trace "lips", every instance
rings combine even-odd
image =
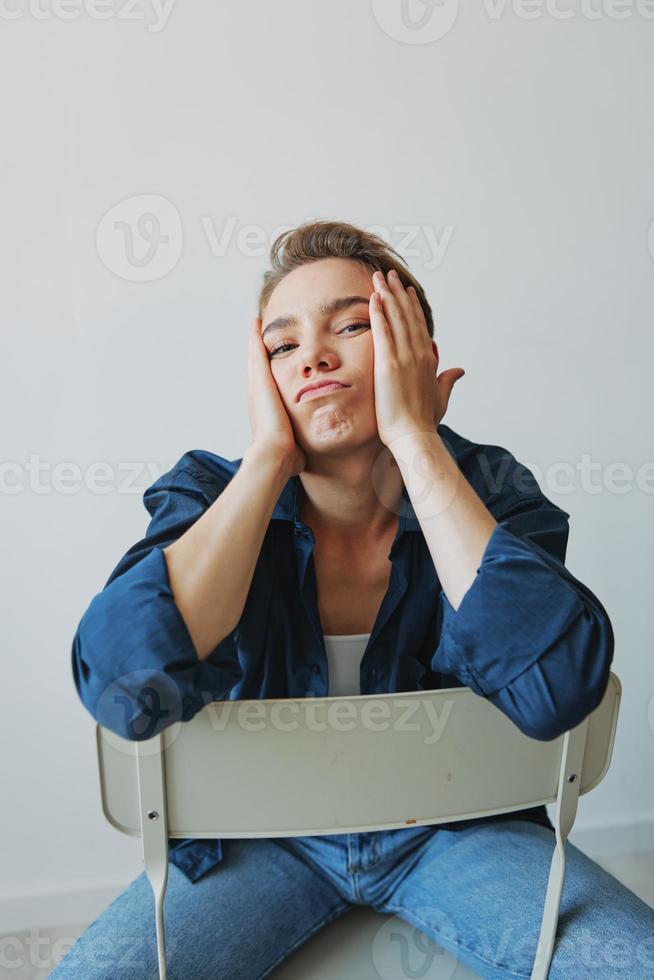
[[[340,382],[333,382],[324,382],[301,389],[297,397],[297,401],[299,402],[323,395],[345,388],[350,386]]]

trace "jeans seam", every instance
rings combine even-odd
[[[254,980],[262,980],[269,975],[271,971],[288,958],[292,952],[293,952],[310,938],[314,934],[326,925],[340,916],[343,912],[348,910],[349,907],[347,902],[342,902],[333,908],[316,924],[312,926],[289,947],[271,964],[266,967],[263,972],[258,975]]]
[[[499,964],[487,959],[474,950],[442,934],[430,924],[426,922],[410,908],[405,906],[386,904],[375,908],[380,912],[389,912],[400,914],[413,924],[417,925],[429,934],[434,934],[442,939],[445,945],[449,942],[458,948],[469,953],[483,963],[497,970],[502,970],[509,976],[519,978],[523,980],[529,980],[531,973],[526,974],[516,973]]]

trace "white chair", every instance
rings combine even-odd
[[[498,708],[466,687],[435,690],[340,697],[211,702],[190,721],[175,723],[153,738],[130,742],[101,726],[96,726],[102,805],[107,820],[120,832],[142,838],[145,869],[153,889],[160,978],[166,978],[163,906],[168,871],[168,838],[246,838],[351,833],[446,822],[511,812],[538,804],[556,803],[556,835],[532,980],[547,978],[555,942],[565,870],[565,843],[574,822],[579,795],[589,792],[604,778],[610,763],[621,694],[620,680],[612,672],[601,704],[580,725],[551,741],[536,740],[522,733]],[[330,943],[331,962],[321,959],[318,978],[353,976],[352,963],[371,947],[353,945],[350,914],[322,931],[341,929],[350,941],[346,964]],[[385,917],[364,908],[367,928],[373,919],[378,930]],[[476,976],[465,969],[454,974],[448,966],[447,977]],[[305,959],[302,977],[310,978],[310,963]],[[287,978],[299,976],[289,961]],[[274,975],[284,977],[284,963]],[[320,933],[309,942],[321,943]]]

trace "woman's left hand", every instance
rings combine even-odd
[[[407,435],[435,431],[446,411],[454,383],[466,373],[463,368],[451,368],[437,376],[439,358],[437,344],[430,338],[423,311],[416,292],[411,286],[406,290],[395,270],[390,270],[387,281],[381,272],[375,272],[372,278],[374,287],[381,299],[377,299],[374,291],[370,298],[370,313],[374,351],[374,373],[375,407],[380,440],[388,447],[395,440]]]

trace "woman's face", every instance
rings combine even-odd
[[[269,354],[271,371],[291,422],[296,440],[306,452],[351,451],[371,440],[379,441],[374,400],[373,357],[374,353],[369,314],[369,298],[374,290],[371,273],[350,259],[328,258],[303,265],[290,273],[275,287],[262,314],[262,337]],[[339,381],[348,387],[328,390],[298,400],[298,393],[304,385],[326,381]],[[283,317],[293,321],[266,332],[267,328]]]

